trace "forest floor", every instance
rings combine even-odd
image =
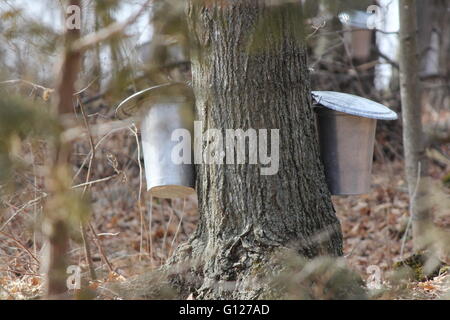
[[[125,127],[109,133],[104,138],[94,137],[98,146],[92,169],[91,181],[100,180],[91,187],[92,215],[91,220],[105,255],[101,255],[91,233],[89,239],[94,263],[99,281],[91,282],[90,287],[95,288],[111,282],[121,282],[155,268],[164,263],[179,243],[185,241],[194,231],[198,218],[196,198],[170,200],[152,199],[145,191],[145,182],[141,178],[137,157],[136,136],[131,129]],[[378,156],[373,169],[372,191],[368,194],[360,196],[332,197],[342,227],[344,238],[344,252],[349,268],[360,274],[363,279],[373,284],[374,279],[386,287],[390,286],[389,274],[394,270],[395,263],[412,254],[412,244],[409,227],[408,196],[404,179],[402,159],[388,160]],[[38,263],[42,250],[42,236],[33,226],[43,209],[38,193],[44,186],[42,178],[30,176],[23,177],[24,188],[4,201],[7,205],[0,221],[0,299],[26,299],[38,296],[43,282]],[[384,299],[433,299],[450,298],[450,275],[443,271],[435,277],[422,281],[410,281],[403,285],[406,291],[387,291],[373,297]],[[433,209],[435,226],[446,235],[450,235],[450,206],[448,202],[450,187],[442,182],[450,169],[450,164],[432,161],[429,171],[435,185],[432,192],[435,203]],[[83,163],[87,157],[90,145],[84,135],[76,144],[72,161],[77,175],[74,179],[74,184],[83,183],[86,167]],[[75,234],[71,243],[70,258],[72,264],[81,266],[83,271],[88,270],[80,237]],[[105,109],[99,109],[95,123],[100,123]],[[44,156],[35,152],[35,162],[44,161]],[[444,251],[440,259],[450,264]],[[139,206],[139,189],[142,181],[141,202]],[[450,148],[441,150],[443,154],[450,154]],[[109,118],[110,114],[105,112],[102,118]],[[106,258],[112,269],[108,268]],[[106,295],[103,299],[113,298]],[[450,242],[445,243],[450,248]]]

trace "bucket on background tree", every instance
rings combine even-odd
[[[344,40],[350,51],[351,57],[361,61],[365,61],[370,58],[372,45],[371,45],[373,34],[373,30],[371,30],[369,26],[374,23],[371,19],[373,19],[374,15],[363,11],[355,10],[351,10],[351,11],[340,13],[339,18],[343,26],[345,32],[344,35]]]
[[[191,139],[179,141],[172,141],[172,133],[178,129],[189,130],[191,138],[193,134],[194,114],[194,98],[191,88],[183,83],[171,83],[156,86],[137,92],[122,102],[116,109],[116,117],[123,119],[132,116],[139,121],[140,125],[142,147],[144,160],[147,189],[153,196],[163,198],[174,198],[185,197],[195,193],[194,167],[192,163],[175,163],[172,158],[172,152],[175,146],[183,146],[182,150],[191,150],[191,158],[193,156]]]
[[[377,120],[397,120],[397,114],[385,106],[370,100],[350,94],[328,91],[313,91],[312,95],[317,124],[322,162],[324,166],[326,181],[332,195],[354,195],[368,193],[370,188],[376,125]]]

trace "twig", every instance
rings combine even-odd
[[[0,228],[0,231],[2,231],[6,226],[8,224],[21,212],[26,208],[29,206],[34,204],[38,202],[49,195],[45,194],[42,196],[29,201],[21,207],[16,211],[14,213]]]
[[[320,24],[322,25],[316,26],[312,26],[314,30],[314,31],[305,38],[306,41],[310,39],[312,37],[322,28],[326,26],[326,21],[324,21]]]
[[[148,215],[149,217],[149,226],[148,224],[149,232],[150,246],[149,250],[150,260],[151,266],[153,266],[153,245],[152,228],[153,210],[153,197],[154,196],[150,195],[150,206]]]
[[[362,242],[358,242],[347,255],[344,255],[344,259],[345,257],[346,259],[353,255],[354,251],[364,242],[360,241]]]
[[[104,97],[105,96],[105,92],[101,93],[100,93],[94,96],[87,98],[82,101],[84,105],[90,104],[91,103]]]
[[[185,204],[185,198],[183,198],[183,204],[181,213],[181,217],[175,233],[171,243],[171,247],[169,252],[169,256],[170,256],[173,250],[174,244],[179,233],[183,220],[184,216]]]
[[[164,233],[163,240],[163,248],[165,251],[166,247],[167,237],[170,225],[172,221],[174,215],[174,211],[172,209],[173,203],[171,199],[169,201],[170,205],[169,206],[170,210],[171,208],[170,213],[169,220],[167,224],[166,225],[166,229]]]
[[[88,171],[86,175],[85,185],[82,194],[83,198],[86,192],[90,186],[89,181],[91,173],[92,164],[95,156],[95,148],[90,128],[85,112],[84,107],[79,98],[77,97],[78,102],[85,125],[88,132],[90,146],[91,150],[90,155],[88,167]],[[96,280],[97,278],[92,258],[89,241],[88,243],[86,228],[83,223],[84,222],[80,222],[80,226],[82,237],[85,256],[86,260],[92,280]]]
[[[90,247],[90,245],[87,236],[87,232],[85,227],[81,221],[80,223],[80,227],[82,238],[84,250],[86,261],[88,265],[89,272],[92,280],[96,280],[98,278],[97,277],[93,263]]]
[[[9,234],[2,231],[0,231],[0,234],[2,234],[8,238],[14,241],[15,242],[30,255],[30,257],[34,259],[37,263],[38,264],[40,264],[40,262],[39,260],[29,249],[13,236]]]
[[[99,233],[98,236],[116,236],[120,234],[119,232],[115,233]]]
[[[446,166],[450,166],[450,158],[443,154],[438,150],[434,148],[427,148],[426,151],[426,155],[431,159],[437,162],[443,166],[445,168]]]
[[[22,83],[27,84],[33,87],[34,88],[38,88],[44,91],[53,91],[53,89],[45,87],[41,85],[36,84],[27,80],[19,79],[14,79],[12,80],[8,80],[0,82],[0,85],[13,85],[18,83]]]
[[[98,147],[102,144],[104,140],[112,134],[121,130],[125,129],[129,129],[128,125],[127,127],[126,125],[125,127],[123,127],[112,129],[101,138],[96,144],[94,149],[98,149]],[[76,173],[72,179],[73,180],[75,180],[81,172],[82,169],[90,157],[91,151],[90,151],[87,156],[83,161],[79,169]]]
[[[125,28],[132,23],[144,12],[146,8],[153,0],[148,0],[138,11],[138,12],[131,16],[125,21],[121,23],[116,22],[102,29],[97,32],[89,34],[79,39],[72,44],[71,49],[72,52],[82,52],[96,45],[122,33]]]
[[[112,265],[109,261],[104,251],[102,245],[101,247],[100,241],[94,228],[90,222],[87,222],[88,226],[93,235],[94,240],[96,244],[100,254],[104,262],[107,266],[110,272],[114,272],[113,266]]]
[[[8,267],[8,269],[0,269],[1,272],[18,273],[20,273],[22,275],[27,275],[36,277],[43,278],[43,276],[37,273],[22,271],[16,269],[12,269]]]
[[[398,63],[394,61],[389,57],[380,51],[378,47],[375,46],[373,49],[375,53],[376,54],[385,60],[386,60],[386,62],[392,65],[395,69],[399,70],[399,68],[400,68]]]
[[[90,153],[88,168],[87,174],[86,175],[86,179],[85,183],[88,183],[90,178],[93,161],[95,157],[95,148],[93,139],[88,121],[85,112],[84,107],[79,98],[77,98],[79,106],[80,106],[81,114],[82,114],[86,129],[88,133],[90,148],[91,148]],[[84,187],[82,194],[84,196],[87,190],[90,185],[86,184]]]
[[[90,186],[97,183],[104,182],[108,181],[118,176],[117,174],[111,176],[99,179],[87,182],[73,186],[71,187],[74,189],[82,187]]]
[[[30,152],[32,157],[33,176],[34,180],[34,186],[38,185],[37,184],[37,177],[35,156],[33,151],[33,147],[32,143],[29,143]],[[36,239],[37,241],[36,233],[36,229],[34,226],[33,231],[33,250],[36,257],[37,255],[37,248]],[[35,202],[33,206],[33,220],[34,224],[36,224],[37,218],[37,202]],[[35,186],[34,191],[34,197],[37,198],[37,189]]]
[[[311,64],[311,68],[314,68],[318,63],[322,61],[322,60],[327,54],[331,52],[335,49],[343,45],[343,42],[340,42],[330,47],[321,54],[316,61],[315,61]]]
[[[135,137],[136,141],[138,155],[137,156],[137,160],[139,167],[139,179],[138,208],[140,216],[140,234],[141,232],[140,239],[140,255],[141,253],[142,255],[143,248],[144,226],[144,214],[142,208],[141,198],[142,192],[142,180],[143,182],[142,172],[143,172],[141,163],[140,158],[141,160],[141,155],[139,139],[137,133],[137,129],[134,122],[130,128],[131,133],[132,132]],[[141,259],[141,254],[138,258]]]
[[[75,93],[74,92],[74,96],[77,96],[88,89],[98,78],[98,77],[93,80],[84,88]],[[85,104],[84,100],[83,103],[84,104]]]
[[[404,235],[403,236],[400,254],[401,260],[403,260],[404,247],[405,245],[407,235],[412,222],[413,216],[413,212],[412,207],[410,204],[409,212],[410,214]],[[410,202],[413,203],[417,193],[420,180],[421,176],[421,162],[418,162],[418,171],[415,189],[412,195],[412,198]]]

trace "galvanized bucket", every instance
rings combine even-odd
[[[354,195],[368,193],[370,188],[376,125],[377,119],[390,120],[398,119],[396,113],[384,106],[370,100],[352,95],[327,91],[313,91],[312,96],[316,105],[315,109],[322,161],[324,166],[326,181],[332,195]]]
[[[175,146],[181,147],[185,150],[189,150],[192,156],[192,139],[177,141],[172,141],[172,133],[177,129],[186,129],[193,138],[193,126],[194,120],[193,97],[189,88],[183,84],[172,84],[153,87],[137,93],[120,104],[116,111],[116,116],[122,119],[130,115],[139,116],[141,125],[141,136],[147,189],[153,196],[163,198],[174,198],[185,197],[195,193],[194,167],[192,157],[190,163],[175,163],[171,157]]]
[[[373,23],[370,18],[373,14],[357,10],[353,10],[346,12],[341,12],[338,16],[344,26],[344,30],[349,31],[344,33],[344,40],[348,44],[351,54],[354,59],[365,60],[370,57],[371,45],[373,30],[370,28]]]

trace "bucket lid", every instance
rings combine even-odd
[[[330,91],[312,91],[312,98],[317,105],[320,105],[333,110],[349,114],[369,118],[383,120],[396,120],[398,117],[396,113],[380,103],[361,97],[355,95]]]
[[[363,11],[357,10],[352,10],[345,12],[341,12],[338,16],[338,17],[342,24],[348,25],[355,28],[365,29],[369,29],[368,26],[368,20],[369,18],[372,14]]]
[[[174,83],[169,83],[153,86],[137,92],[122,101],[116,108],[115,115],[117,118],[122,120],[135,115],[140,111],[144,110],[154,104],[166,102],[178,102],[185,103],[183,102],[193,101],[193,96],[192,89],[187,84],[179,82]]]

